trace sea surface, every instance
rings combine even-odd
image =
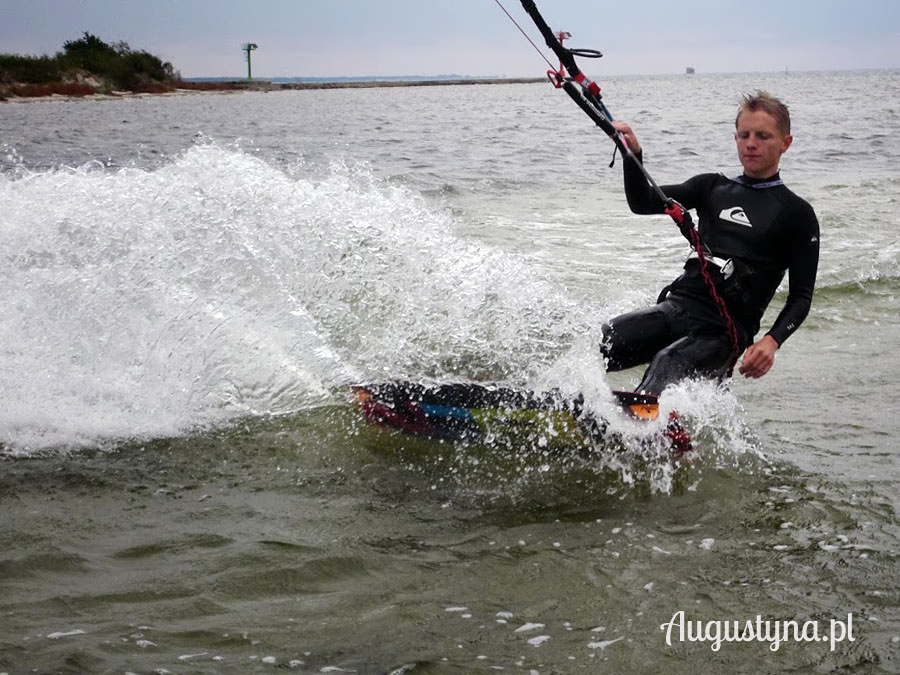
[[[645,147],[647,168],[662,185],[705,171],[740,172],[731,135],[739,96],[760,87],[784,98],[792,109],[795,141],[781,164],[784,181],[814,206],[822,227],[822,252],[813,311],[764,379],[683,383],[664,392],[662,410],[678,410],[696,440],[693,456],[675,463],[655,441],[659,430],[618,416],[608,391],[637,384],[641,371],[607,374],[596,348],[603,320],[649,303],[679,271],[688,246],[665,217],[634,217],[626,206],[612,144],[564,94],[543,83],[207,94],[0,104],[0,673],[621,673],[900,673],[900,406],[895,385],[900,377],[900,71],[636,77],[597,78],[613,114],[632,123]],[[551,450],[543,437],[517,448],[428,443],[365,427],[346,397],[349,384],[402,378],[425,382],[483,382],[584,395],[589,408],[607,417],[620,440],[575,452]],[[785,639],[761,639],[763,623],[789,628]],[[782,287],[762,325],[769,326],[787,296]]]

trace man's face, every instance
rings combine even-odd
[[[775,174],[778,170],[781,155],[787,150],[792,141],[792,136],[782,134],[773,115],[761,110],[741,112],[737,122],[735,138],[740,161],[747,176],[753,178],[766,178]]]

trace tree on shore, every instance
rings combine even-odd
[[[135,51],[125,42],[109,44],[89,32],[84,32],[81,38],[65,42],[62,51],[53,56],[32,57],[6,54],[0,55],[0,84],[22,83],[27,84],[47,84],[83,80],[86,75],[94,77],[110,89],[136,90],[155,83],[167,83],[179,80],[180,76],[171,64],[145,51]]]

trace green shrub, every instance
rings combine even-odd
[[[106,83],[109,87],[128,90],[143,89],[153,84],[173,82],[181,78],[172,65],[145,51],[133,51],[126,42],[109,44],[96,36],[84,31],[82,38],[64,42],[63,51],[53,56],[32,57],[15,55],[0,55],[0,84],[22,83],[27,84],[48,84],[77,79],[76,74],[89,74]]]

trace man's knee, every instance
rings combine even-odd
[[[621,335],[611,323],[604,323],[601,328],[600,353],[604,360],[608,371],[616,371],[629,368],[641,362],[636,355],[635,344]]]
[[[600,351],[607,363],[607,369],[611,371],[622,370],[650,362],[656,352],[672,339],[668,327],[665,314],[658,306],[638,310],[616,317],[602,325]]]

